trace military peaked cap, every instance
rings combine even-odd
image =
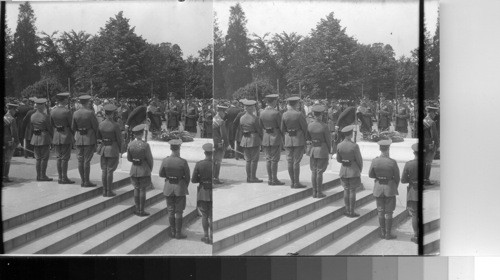
[[[349,126],[345,126],[341,131],[341,132],[346,133],[351,131],[354,130],[355,126],[353,125],[347,125]]]
[[[258,102],[254,100],[243,100],[243,105],[247,106],[251,106],[256,104]]]
[[[62,93],[58,93],[56,96],[57,98],[62,99],[69,97],[70,93],[66,92]]]
[[[82,95],[78,97],[80,98],[79,99],[83,101],[86,100],[90,100],[91,98],[91,96],[89,95]]]
[[[105,111],[110,112],[112,112],[116,110],[117,108],[114,104],[110,103],[108,104],[107,104],[103,107]]]
[[[312,109],[313,112],[324,112],[325,110],[325,106],[324,106],[320,104],[317,104],[313,106]]]
[[[378,145],[383,146],[390,146],[392,144],[392,140],[391,139],[387,139],[385,140],[381,140],[377,142]]]
[[[173,139],[168,142],[171,146],[180,146],[182,144],[182,140],[180,139]]]
[[[270,99],[275,99],[279,97],[279,95],[277,94],[268,94],[270,95],[266,95],[265,98]]]
[[[144,130],[146,126],[145,124],[140,124],[136,126],[131,130],[134,132],[140,132]]]
[[[413,151],[418,152],[418,143],[414,143],[411,147]]]
[[[203,150],[207,152],[212,152],[213,150],[213,144],[211,143],[205,143],[202,147]]]
[[[9,109],[17,108],[20,106],[18,104],[12,103],[8,103],[7,106]]]
[[[294,102],[292,101],[298,101],[301,99],[297,96],[293,96],[288,98],[285,100],[290,102],[290,101]]]
[[[35,101],[35,103],[39,104],[43,104],[47,102],[47,99],[43,98],[37,98]]]

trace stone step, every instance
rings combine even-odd
[[[218,255],[263,255],[300,237],[342,216],[345,209],[343,199],[329,204],[315,211],[309,213],[271,230],[256,236],[216,253]],[[357,197],[357,205],[362,205],[375,199],[370,191],[361,191]]]
[[[48,204],[46,205],[9,218],[4,219],[3,226],[4,232],[12,228],[28,223],[37,219],[54,213],[62,209],[102,195],[103,190],[102,186],[91,188],[83,188],[77,183],[70,185],[64,185],[66,186],[75,188],[74,190],[70,190],[68,195],[62,199]],[[112,189],[117,189],[130,184],[130,178],[128,177],[118,176],[123,178],[114,181]],[[58,182],[32,182],[35,188],[37,183],[56,184]]]
[[[162,210],[161,211],[161,217],[151,222],[148,226],[142,227],[131,235],[127,235],[122,241],[109,247],[104,251],[98,253],[113,254],[146,254],[160,246],[171,239],[167,233],[170,232],[170,228],[166,208],[166,202],[160,202]],[[183,217],[183,228],[195,219],[196,219],[198,214],[196,208],[192,207],[186,206]],[[153,215],[153,210],[149,207],[148,211]],[[120,231],[120,226],[116,230],[112,229],[116,232]]]
[[[134,191],[130,188],[119,188],[121,189],[115,190],[116,196],[111,198],[99,196],[91,198],[74,205],[63,208],[56,212],[7,230],[4,233],[4,249],[8,252],[31,241],[51,233],[59,229],[86,218],[123,201],[132,198]]]
[[[266,202],[258,204],[258,205],[217,220],[214,220],[213,227],[214,232],[236,224],[249,219],[263,214],[278,208],[295,202],[302,199],[312,196],[312,188],[310,187],[303,189],[292,189],[288,186],[268,186],[266,182],[259,184],[250,184],[254,187],[261,184],[263,188],[283,189],[291,193],[288,195],[282,196],[277,199],[273,197],[269,198]],[[340,182],[340,178],[323,183],[323,191],[333,187],[339,186]],[[242,183],[237,187],[246,188]]]
[[[426,233],[424,236],[424,254],[427,255],[434,254],[438,254],[440,249],[440,230],[438,229],[431,232]]]
[[[132,215],[135,208],[134,199],[131,198],[124,201],[87,218],[71,224],[51,234],[33,241],[15,249],[8,253],[13,254],[51,254],[58,253],[78,242],[97,233],[102,230]],[[164,199],[163,192],[155,189],[148,192],[148,196],[146,202],[146,208]]]
[[[361,248],[365,247],[375,240],[379,240],[379,225],[375,202],[370,204],[371,210],[371,217],[361,224],[351,227],[348,233],[349,234],[337,235],[330,229],[333,234],[326,232],[326,234],[310,236],[313,238],[317,238],[317,245],[300,248],[297,249],[300,254],[319,255],[353,255],[358,253]],[[394,219],[392,228],[394,229],[408,217],[408,211],[403,207],[396,207],[396,208],[393,214]]]
[[[426,233],[434,231],[438,229],[439,229],[440,225],[440,219],[438,218],[424,223],[424,233]]]
[[[216,252],[240,242],[266,231],[279,226],[292,220],[323,207],[335,201],[343,198],[343,190],[339,188],[331,188],[322,192],[327,196],[321,199],[313,198],[310,196],[298,201],[294,203],[288,204],[256,217],[246,220],[234,225],[215,232],[214,233],[214,238],[213,251]]]

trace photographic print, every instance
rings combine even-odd
[[[208,1],[97,2],[6,2],[6,64],[4,134],[4,155],[2,193],[3,242],[6,254],[109,254],[212,255],[210,226],[211,210],[212,146],[211,126],[213,16],[212,3]]]
[[[426,95],[429,127],[424,129],[426,148],[426,172],[424,190],[418,188],[418,100],[425,97],[418,95],[419,37],[419,1],[214,1],[214,94],[216,115],[214,119],[214,230],[213,255],[260,255],[283,256],[312,255],[418,255],[418,194],[424,191],[424,254],[436,254],[439,250],[439,160],[433,159],[439,150],[439,129],[436,124],[435,103],[439,95],[439,55],[438,2],[425,2]]]

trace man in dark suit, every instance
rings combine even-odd
[[[430,181],[430,177],[432,162],[439,147],[439,132],[436,123],[434,119],[439,108],[431,106],[426,106],[427,114],[423,121],[424,131],[424,138],[425,154],[424,160],[425,162],[424,185],[431,185],[435,184]]]
[[[57,157],[58,184],[71,184],[76,183],[67,177],[68,164],[71,154],[71,147],[73,140],[73,131],[71,130],[72,116],[70,111],[68,110],[67,105],[69,93],[60,93],[56,95],[57,101],[57,106],[51,110],[51,121],[54,133],[53,132],[52,144],[54,145]]]
[[[413,151],[415,158],[407,162],[404,167],[401,178],[401,183],[408,184],[407,193],[407,209],[409,213],[412,218],[412,227],[414,232],[414,236],[410,238],[413,243],[418,243],[418,236],[419,232],[418,221],[418,195],[419,191],[418,176],[418,143],[414,143],[411,147]]]
[[[45,106],[47,101],[44,97],[36,100],[36,106],[37,110],[31,117],[30,131],[32,132],[31,143],[34,147],[34,152],[36,161],[36,165],[37,181],[52,181],[52,178],[47,177],[46,172],[49,157],[50,153],[50,146],[52,141],[53,133],[49,115],[45,113]]]
[[[212,134],[213,132],[214,149],[213,176],[213,184],[224,184],[219,178],[221,165],[224,154],[227,147],[228,137],[226,128],[224,120],[225,114],[227,107],[218,104],[217,109],[217,113],[213,120],[212,127],[213,125]]]
[[[260,125],[263,129],[263,135],[262,144],[266,159],[266,166],[269,180],[267,185],[284,185],[285,183],[278,180],[277,175],[278,163],[280,159],[282,140],[283,138],[281,128],[281,113],[276,108],[278,94],[272,94],[266,96],[267,107],[260,113]]]
[[[134,194],[135,208],[134,214],[141,217],[147,216],[150,214],[144,211],[146,198],[146,188],[151,185],[151,173],[153,166],[153,159],[151,150],[149,144],[142,139],[146,125],[144,124],[140,124],[131,129],[135,139],[128,144],[127,153],[127,160],[132,162],[130,173],[131,181],[134,187]]]
[[[363,160],[360,152],[359,145],[352,141],[354,125],[344,127],[341,131],[343,135],[344,139],[337,147],[336,158],[337,162],[342,164],[339,174],[344,190],[344,201],[346,210],[345,215],[349,217],[356,217],[360,216],[354,211],[356,199],[356,190],[361,184],[361,174],[363,167]]]
[[[35,104],[36,97],[30,97],[29,100],[29,104],[31,108],[26,114],[22,121],[21,130],[20,134],[23,135],[24,140],[24,157],[26,158],[30,157],[34,157],[33,151],[33,147],[30,142],[31,142],[31,137],[32,133],[30,129],[31,118],[32,114],[36,112],[37,110]]]
[[[7,112],[4,116],[4,128],[3,151],[3,182],[12,182],[9,177],[10,167],[10,162],[17,146],[19,145],[18,126],[14,117],[15,116],[18,105],[13,103],[7,103]]]
[[[376,200],[380,230],[380,237],[387,240],[396,238],[397,237],[391,234],[392,224],[392,216],[396,206],[396,195],[398,195],[398,187],[400,180],[400,172],[396,160],[389,158],[389,148],[392,141],[390,140],[382,140],[378,142],[380,147],[381,155],[373,159],[369,171],[369,177],[375,179],[373,194]]]
[[[182,109],[182,105],[175,99],[175,94],[171,92],[170,94],[169,92],[169,100],[167,104],[166,109],[167,129],[171,131],[172,130],[178,130],[181,118]]]
[[[234,120],[233,122],[233,126],[235,130],[234,133],[234,137],[236,142],[236,146],[235,159],[238,160],[241,158],[244,158],[242,154],[243,150],[240,144],[241,144],[241,140],[242,136],[240,129],[239,130],[240,124],[240,120],[242,116],[246,113],[243,109],[237,115]],[[244,104],[242,103],[247,99],[242,99],[238,101],[240,104]]]
[[[171,237],[175,237],[177,239],[183,239],[187,237],[186,235],[182,233],[182,224],[183,212],[186,206],[186,197],[189,193],[188,188],[190,181],[190,170],[187,161],[180,157],[180,149],[182,141],[178,139],[174,139],[169,141],[171,151],[172,151],[171,155],[163,159],[158,176],[165,178],[164,193],[166,199],[169,221],[171,229]]]
[[[313,187],[313,198],[321,198],[326,196],[322,193],[323,173],[325,172],[329,162],[329,157],[331,150],[331,138],[328,125],[321,121],[322,115],[326,108],[322,105],[317,104],[312,107],[312,111],[315,119],[308,125],[308,132],[311,138],[311,148],[309,152],[310,159],[311,179]]]
[[[242,148],[243,146],[246,164],[247,183],[259,183],[264,181],[259,179],[256,176],[256,172],[258,164],[260,149],[262,138],[262,129],[260,125],[258,117],[255,114],[255,108],[256,100],[246,100],[243,104],[245,108],[246,113],[240,118],[240,123],[239,128],[242,134],[241,143]]]
[[[204,151],[205,159],[196,163],[191,180],[192,183],[199,183],[197,194],[197,207],[202,216],[202,225],[204,233],[204,237],[200,240],[208,244],[212,244],[212,199],[212,159],[213,147],[212,143],[206,143],[201,147]]]
[[[81,180],[81,187],[95,187],[96,185],[89,180],[90,172],[90,163],[96,148],[96,143],[98,131],[98,121],[91,107],[90,101],[91,97],[90,95],[83,95],[79,97],[79,99],[81,105],[80,109],[74,112],[71,127],[72,131],[75,131],[75,145],[77,148],[78,168]]]
[[[103,107],[106,118],[99,125],[98,142],[100,142],[97,151],[97,153],[102,156],[100,161],[102,172],[103,194],[104,197],[111,197],[116,195],[112,190],[113,178],[113,174],[118,165],[121,152],[122,137],[120,127],[114,120],[114,116],[116,112],[116,106],[112,104],[108,104]]]
[[[300,165],[304,152],[306,141],[310,139],[307,129],[307,123],[304,114],[303,115],[298,107],[300,98],[295,96],[287,99],[288,105],[288,110],[282,115],[281,130],[285,135],[284,146],[287,152],[288,171],[291,181],[291,188],[304,188],[307,187],[299,182],[300,174]]]

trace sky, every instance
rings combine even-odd
[[[135,32],[151,43],[169,42],[180,46],[185,58],[189,55],[197,56],[199,50],[205,47],[213,42],[213,6],[211,1],[193,0],[182,2],[171,0],[167,1],[148,1],[140,2],[136,1],[118,2],[68,2],[64,3],[46,2],[30,2],[35,14],[37,31],[40,35],[42,31],[49,34],[55,31],[85,31],[93,35],[97,34],[100,28],[104,26],[110,17],[114,17],[119,11],[123,11],[125,17],[130,19],[129,24],[136,27]],[[6,18],[8,26],[14,34],[16,28],[19,3],[6,2]]]
[[[303,36],[308,35],[321,19],[326,17],[330,12],[334,12],[334,17],[340,20],[341,26],[346,27],[346,33],[364,44],[381,43],[390,44],[393,48],[397,57],[404,55],[408,56],[418,45],[418,1],[406,1],[402,3],[387,1],[380,2],[370,1],[359,2],[353,1],[348,2],[344,1],[262,1],[249,0],[240,2],[247,19],[248,36],[255,34],[261,36],[268,32],[272,35],[284,31],[288,33],[295,32]],[[229,17],[229,8],[237,2],[216,0],[214,4],[214,10],[217,14],[218,23],[223,35],[226,35]],[[427,26],[432,36],[436,28],[438,1],[426,1],[425,9]]]

